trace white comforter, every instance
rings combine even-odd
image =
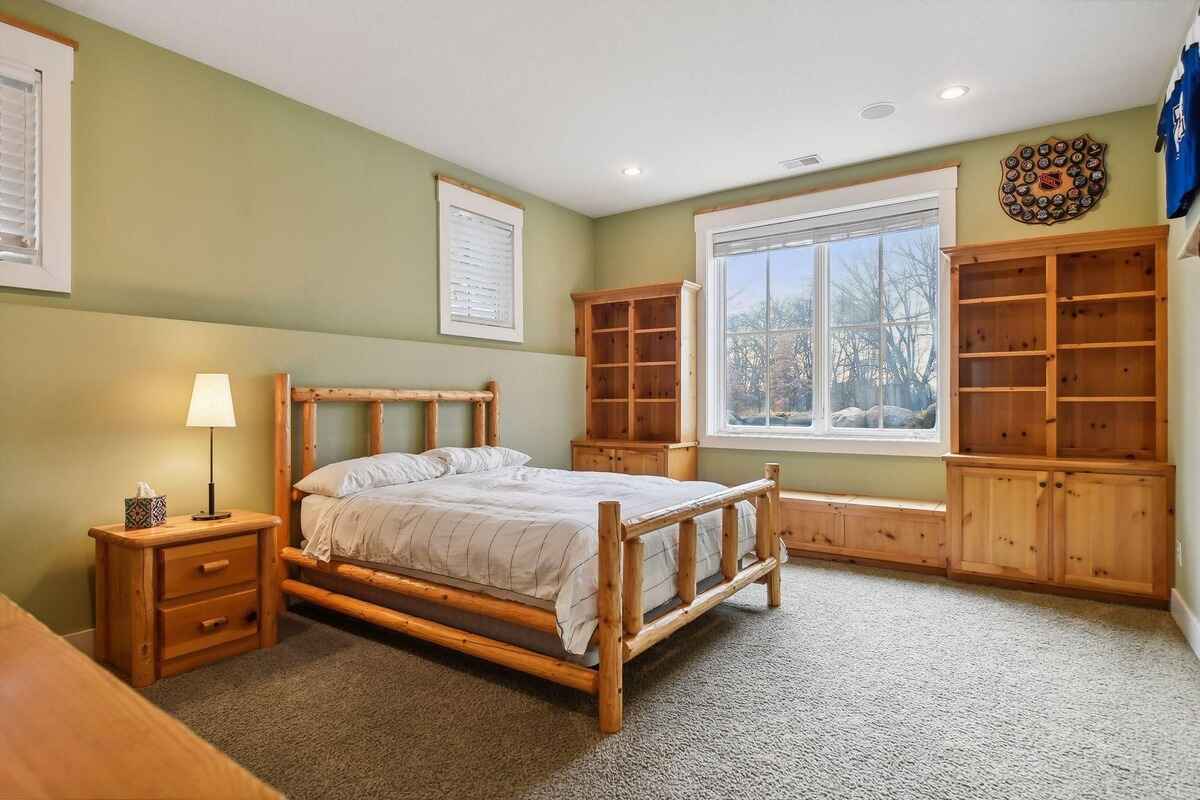
[[[438,575],[521,596],[554,603],[561,641],[568,653],[583,654],[597,625],[597,503],[602,500],[619,500],[624,519],[723,489],[718,483],[681,482],[666,478],[521,467],[511,467],[486,472],[449,476],[419,483],[367,490],[326,504],[312,530],[305,530],[305,552],[322,560],[333,558],[371,562]],[[674,597],[677,566],[677,525],[673,525],[645,536],[644,608],[653,608]],[[705,514],[697,520],[697,577],[701,580],[719,572],[720,511]],[[739,556],[753,551],[755,539],[755,512],[750,502],[739,503]]]

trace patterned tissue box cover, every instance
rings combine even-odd
[[[164,524],[166,517],[166,495],[145,498],[125,498],[125,528],[130,529],[148,528]]]

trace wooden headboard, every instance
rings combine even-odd
[[[368,419],[367,453],[373,455],[383,452],[383,407],[385,403],[408,402],[425,402],[425,450],[438,447],[438,424],[439,402],[471,403],[473,407],[473,444],[498,446],[500,441],[498,383],[490,380],[482,391],[373,388],[292,387],[289,373],[277,373],[275,377],[274,430],[274,511],[283,520],[278,538],[278,549],[288,545],[292,537],[293,508],[305,495],[293,488],[292,429],[292,405],[302,404],[302,449],[300,478],[316,470],[317,442],[317,424],[316,411],[318,403],[362,403],[367,407]]]

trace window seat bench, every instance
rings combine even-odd
[[[877,562],[945,573],[948,552],[946,538],[946,504],[941,502],[782,490],[781,495],[781,535],[791,554],[871,563]]]

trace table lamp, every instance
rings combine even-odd
[[[215,511],[215,485],[213,481],[213,432],[216,427],[236,427],[228,373],[196,373],[186,423],[187,427],[208,427],[210,431],[210,480],[208,486],[208,509],[192,516],[192,520],[217,520],[231,517],[231,511]]]

